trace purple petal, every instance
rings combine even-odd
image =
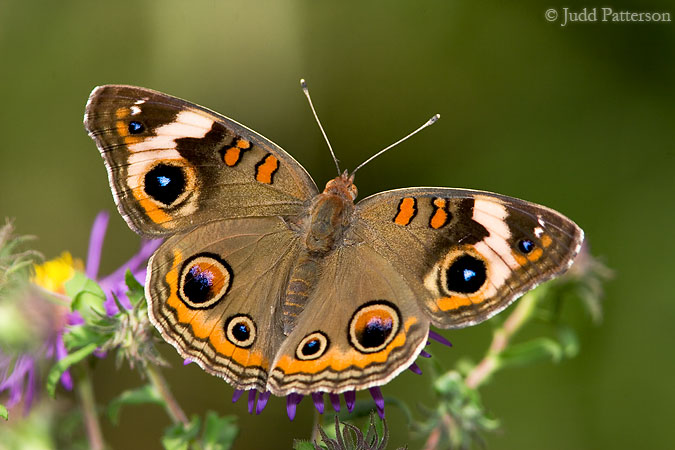
[[[66,317],[67,323],[68,326],[72,326],[83,325],[85,322],[81,315],[78,311],[72,311],[74,312],[69,312]]]
[[[416,363],[412,363],[409,367],[408,369],[415,373],[419,375],[422,375],[422,372],[418,365]]]
[[[429,330],[429,338],[449,347],[452,347],[452,344],[446,338],[439,334],[431,330]]]
[[[101,348],[96,348],[98,349],[94,350],[93,355],[98,358],[101,359],[105,358],[107,355],[107,351],[106,351]]]
[[[374,400],[378,410],[384,410],[384,400],[380,387],[370,387],[369,391]]]
[[[12,371],[0,384],[0,391],[9,390],[9,397],[5,404],[6,407],[11,408],[21,400],[24,387],[24,378],[27,377],[26,392],[32,402],[32,400],[35,390],[34,376],[35,368],[35,359],[26,355],[22,355],[17,358]]]
[[[58,361],[64,358],[68,355],[63,339],[63,332],[60,332],[56,337],[55,345],[56,353],[56,360]],[[65,371],[61,376],[60,381],[64,388],[69,391],[73,389],[73,382],[72,377],[69,371]]]
[[[126,310],[130,310],[133,308],[126,294],[126,285],[121,285],[114,288],[109,291],[102,285],[101,287],[106,293],[106,299],[104,302],[104,307],[108,316],[111,317],[119,313],[119,308],[117,304],[119,302]],[[116,302],[114,297],[117,297],[117,302]]]
[[[324,410],[324,402],[323,393],[321,392],[316,392],[311,394],[312,399],[316,408],[319,413],[319,414],[323,414]]]
[[[333,408],[336,412],[340,412],[340,398],[338,394],[329,393],[329,397]]]
[[[61,332],[57,334],[55,342],[56,356],[56,360],[58,361],[62,359],[67,356],[68,353],[63,340],[63,333]]]
[[[64,371],[60,379],[60,381],[62,385],[66,390],[71,391],[73,388],[73,380],[69,370],[65,370],[67,371]]]
[[[183,363],[184,366],[191,364],[193,361],[190,359],[185,359]]]
[[[355,403],[356,395],[355,391],[351,390],[353,391],[348,391],[343,394],[348,411],[351,412],[353,411]]]
[[[296,413],[297,405],[299,404],[303,397],[302,395],[296,393],[292,393],[287,396],[287,413],[290,420],[293,421],[295,417]]]
[[[36,392],[35,371],[33,366],[33,369],[28,371],[27,376],[24,399],[24,415],[27,415],[33,402],[34,397]]]
[[[271,391],[266,391],[262,393],[261,393],[258,399],[258,401],[256,407],[256,415],[259,415],[264,409],[271,395]]]
[[[420,353],[420,357],[421,356],[425,358],[430,358],[432,355],[424,350],[423,349]]]
[[[236,403],[242,395],[244,392],[244,390],[236,389],[235,388],[232,399],[232,403]]]
[[[141,242],[141,246],[138,252],[111,274],[102,279],[99,284],[103,287],[103,285],[114,285],[120,282],[124,283],[124,279],[127,269],[128,269],[135,273],[143,263],[144,264],[147,260],[161,244],[164,241],[161,239],[157,239],[153,240],[144,240]]]
[[[249,389],[248,400],[248,409],[249,415],[253,413],[254,406],[257,393],[257,390],[253,389],[251,389],[250,391]]]
[[[119,309],[116,303],[111,295],[106,295],[107,299],[104,302],[104,307],[107,315],[110,317],[114,316],[119,313]]]
[[[86,275],[92,279],[96,279],[98,274],[102,250],[105,235],[109,219],[109,214],[104,211],[99,213],[96,217],[90,233],[88,253],[86,267]]]

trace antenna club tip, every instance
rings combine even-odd
[[[300,82],[301,86],[303,89],[307,89],[307,84],[304,78],[301,78]]]
[[[429,124],[433,124],[434,123],[441,118],[440,114],[436,114],[429,120]]]

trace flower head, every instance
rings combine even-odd
[[[15,269],[12,275],[25,277],[23,288],[16,295],[0,297],[0,307],[3,317],[16,317],[12,321],[18,328],[24,330],[25,339],[20,342],[15,339],[9,340],[0,332],[0,394],[8,393],[7,407],[11,407],[23,400],[24,412],[28,411],[39,391],[45,362],[63,360],[68,354],[69,334],[78,327],[85,324],[85,319],[79,311],[70,309],[75,305],[66,294],[68,283],[84,270],[89,279],[98,281],[105,297],[103,304],[108,317],[115,316],[119,311],[119,305],[130,311],[133,306],[126,295],[128,289],[125,280],[125,274],[130,270],[136,279],[145,281],[145,264],[148,258],[162,241],[143,241],[140,251],[110,275],[97,280],[98,272],[109,215],[103,211],[96,218],[90,234],[88,255],[86,265],[65,252],[56,258],[33,266],[34,273],[30,278],[32,284],[28,285],[28,274]],[[0,251],[6,242],[12,244],[21,238],[9,240],[11,225],[0,228]],[[68,390],[73,389],[73,380],[69,370],[64,370],[58,379],[63,387]],[[17,268],[17,263],[7,264],[2,263],[0,268]],[[7,278],[7,271],[0,273],[2,279]],[[98,356],[104,356],[103,351],[93,352]],[[23,257],[30,253],[25,252],[16,255]]]

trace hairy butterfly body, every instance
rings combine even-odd
[[[138,87],[113,85],[94,89],[86,107],[85,126],[104,158],[117,206],[130,227],[143,236],[167,238],[150,260],[146,288],[151,321],[183,357],[197,362],[205,371],[223,377],[237,389],[254,389],[280,395],[320,392],[336,393],[382,385],[411,365],[426,344],[430,326],[459,328],[479,323],[498,313],[526,291],[568,269],[584,238],[580,228],[560,213],[532,203],[488,192],[443,188],[409,188],[382,192],[354,204],[357,193],[353,175],[343,174],[328,182],[322,193],[301,165],[275,144],[242,125],[206,109],[162,93]]]

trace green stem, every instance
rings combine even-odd
[[[76,383],[77,389],[77,393],[81,403],[83,412],[86,431],[89,443],[89,448],[93,450],[102,450],[104,447],[104,441],[98,417],[92,382],[90,377],[88,368],[84,367]]]
[[[492,341],[485,356],[473,369],[466,377],[466,385],[472,389],[476,389],[489,379],[492,374],[499,368],[498,359],[499,355],[507,346],[514,335],[528,322],[532,319],[536,304],[541,296],[537,295],[533,292],[526,295],[521,298],[514,309],[504,322],[503,325],[494,332]]]
[[[150,381],[164,401],[166,410],[171,419],[175,423],[181,423],[186,426],[190,424],[187,417],[171,392],[168,384],[159,370],[156,365],[146,364],[145,369]]]
[[[318,410],[314,409],[314,413],[313,424],[312,430],[310,438],[310,442],[313,443],[318,440],[319,436],[319,433],[320,419]]]

